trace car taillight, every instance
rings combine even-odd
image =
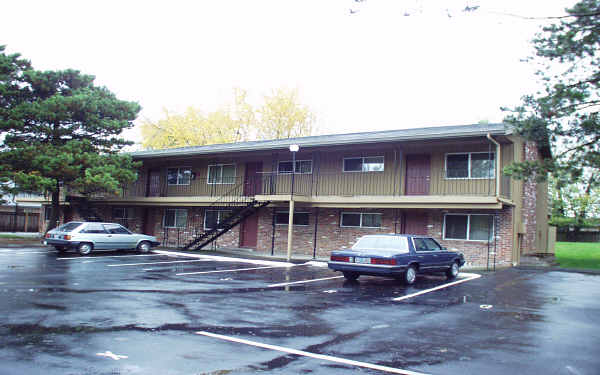
[[[349,257],[343,256],[338,256],[332,255],[330,258],[331,261],[345,262],[349,262]]]
[[[397,264],[396,259],[389,259],[375,258],[371,258],[371,264],[388,265],[395,265]]]
[[[45,236],[45,238],[51,238],[51,234],[47,233]]]
[[[65,235],[62,237],[66,240],[71,240],[71,235]]]

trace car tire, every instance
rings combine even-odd
[[[88,255],[93,249],[93,245],[90,243],[80,243],[78,247],[78,251],[80,255]]]
[[[406,285],[413,285],[416,279],[417,270],[415,266],[414,265],[410,265],[407,269],[404,274],[403,281]]]
[[[449,269],[446,270],[446,275],[448,279],[453,279],[457,277],[459,273],[459,266],[458,262],[453,262]]]
[[[151,246],[150,242],[146,241],[143,241],[138,244],[137,249],[140,253],[147,253],[150,251],[151,247]]]
[[[357,280],[359,278],[360,274],[353,272],[343,272],[344,277],[348,280],[353,281]]]
[[[54,246],[55,250],[56,250],[60,253],[62,253],[66,252],[67,248],[64,246]]]

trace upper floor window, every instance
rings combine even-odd
[[[346,172],[379,172],[384,171],[384,156],[376,156],[374,157],[360,157],[344,158],[343,171]]]
[[[165,214],[163,220],[163,227],[168,228],[183,228],[187,226],[187,219],[188,213],[187,209],[166,209]]]
[[[495,153],[479,152],[474,152],[472,153],[460,153],[446,154],[446,178],[495,178]]]
[[[444,216],[444,239],[451,239],[477,241],[485,241],[492,240],[494,233],[494,219],[492,215],[478,214],[448,214]]]
[[[191,180],[192,172],[191,167],[183,167],[179,168],[167,168],[167,181],[168,185],[189,185]]]
[[[219,164],[215,165],[210,165],[208,168],[208,184],[234,184],[236,177],[236,168],[234,164]]]
[[[296,160],[294,172],[296,174],[312,174],[312,160]],[[293,161],[280,161],[278,164],[278,174],[292,174],[292,167]]]
[[[350,227],[373,228],[380,228],[382,225],[382,214],[378,213],[359,213],[343,212],[341,215],[341,227]]]

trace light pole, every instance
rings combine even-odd
[[[297,144],[293,144],[289,146],[290,153],[292,151],[292,171],[291,186],[289,208],[288,230],[287,253],[287,261],[290,262],[291,260],[292,238],[293,228],[294,202],[294,198],[293,196],[294,192],[295,172],[296,159],[295,157],[298,150],[299,150],[299,146]]]

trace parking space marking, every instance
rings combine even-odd
[[[345,276],[334,276],[336,277],[331,277],[315,279],[304,280],[300,281],[292,282],[281,283],[273,284],[268,285],[267,287],[278,287],[292,285],[301,284],[319,281],[342,278]]]
[[[372,369],[391,373],[409,375],[426,375],[423,373],[407,370],[374,364],[352,360],[320,354],[279,346],[267,344],[257,342],[223,335],[216,334],[204,331],[198,331],[196,334],[227,341],[239,343],[262,348],[302,356],[344,364],[354,366]]]
[[[283,266],[279,265],[281,266],[267,266],[263,267],[245,268],[238,269],[220,270],[206,271],[194,272],[180,273],[176,274],[176,276],[187,275],[208,274],[213,273],[221,273],[232,272],[245,271],[254,270],[265,269],[290,267],[288,266]]]
[[[174,256],[189,257],[201,259],[209,259],[218,261],[229,262],[247,263],[261,265],[277,266],[281,266],[290,267],[296,265],[288,262],[270,261],[254,259],[239,258],[219,256],[213,255],[204,255],[187,253],[172,251],[157,250],[153,250],[154,253]]]
[[[203,262],[208,262],[211,260],[185,260],[181,261],[172,261],[152,262],[139,263],[119,264],[114,264],[106,265],[109,267],[114,267],[133,266],[146,265],[161,264],[182,263]]]
[[[400,301],[431,292],[445,288],[462,283],[476,279],[482,276],[478,274],[467,273],[463,273],[462,276],[467,276],[463,279],[459,280],[449,283],[432,288],[400,297],[394,298],[393,301]]]
[[[161,256],[165,256],[162,254],[144,254],[140,255],[128,255],[106,256],[99,255],[95,256],[80,256],[74,257],[60,258],[56,258],[56,260],[70,260],[87,259],[91,258],[95,259],[112,258],[132,257],[136,257]]]

